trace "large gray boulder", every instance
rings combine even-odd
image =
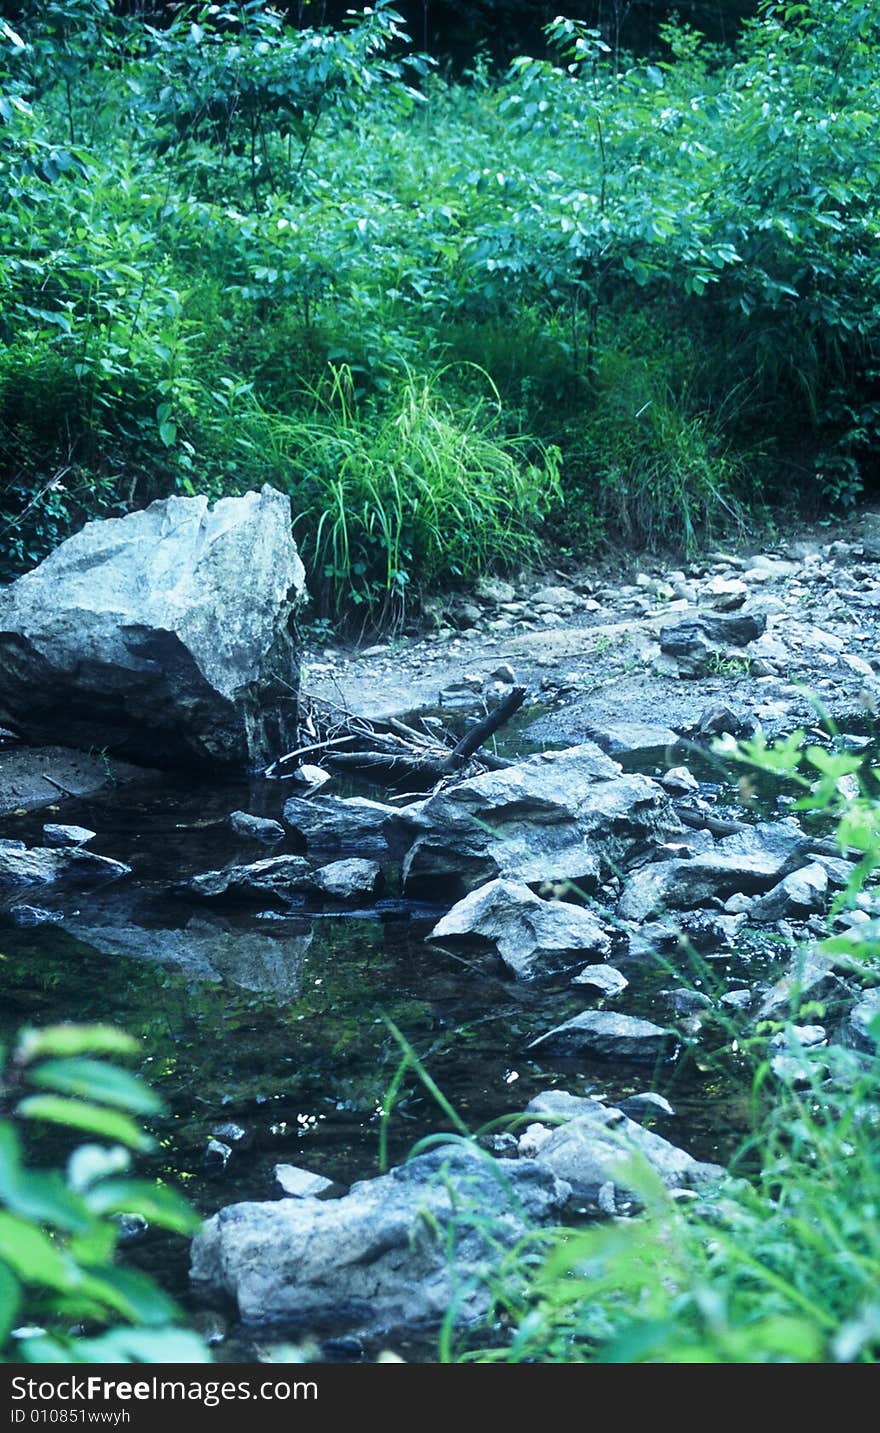
[[[606,956],[611,947],[610,938],[595,916],[583,908],[567,902],[542,900],[521,882],[495,880],[464,897],[435,925],[428,938],[440,942],[456,941],[475,936],[490,943],[513,974],[521,978],[550,974],[569,966],[586,953]]]
[[[470,1146],[441,1146],[382,1176],[355,1184],[343,1199],[304,1198],[227,1206],[207,1221],[192,1247],[191,1276],[197,1289],[234,1298],[242,1319],[263,1324],[283,1316],[309,1326],[330,1319],[364,1330],[441,1318],[459,1297],[458,1315],[465,1320],[485,1312],[489,1302],[488,1285],[479,1280],[533,1225],[557,1216],[570,1196],[570,1187],[544,1166],[528,1160],[498,1162]],[[454,1261],[448,1256],[454,1221]]]
[[[31,740],[110,750],[155,766],[200,761],[244,766],[263,764],[295,744],[299,663],[292,619],[304,595],[304,570],[292,538],[289,498],[266,486],[261,491],[220,500],[210,509],[207,497],[171,497],[122,518],[92,522],[0,595],[0,723],[10,722]]]

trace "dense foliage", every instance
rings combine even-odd
[[[233,492],[266,481],[291,492],[316,595],[330,614],[358,608],[399,618],[405,592],[528,559],[547,513],[559,547],[577,553],[604,537],[688,546],[757,505],[799,492],[819,506],[850,503],[873,478],[878,424],[878,181],[872,130],[879,99],[877,8],[855,0],[765,6],[727,53],[679,22],[662,27],[663,56],[645,62],[612,53],[599,32],[561,18],[548,27],[555,61],[520,58],[499,78],[478,60],[459,83],[446,81],[408,45],[399,16],[383,1],[339,29],[296,29],[256,1],[176,8],[162,29],[108,0],[24,5],[16,27],[3,23],[0,86],[0,523],[7,576],[29,565],[87,515],[117,511],[171,491]]]

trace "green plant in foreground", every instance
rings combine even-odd
[[[178,1325],[178,1309],[147,1275],[118,1263],[119,1215],[140,1215],[151,1224],[185,1236],[195,1233],[201,1221],[187,1203],[163,1183],[130,1177],[131,1150],[145,1151],[156,1143],[141,1127],[137,1117],[159,1114],[163,1105],[153,1091],[114,1061],[137,1051],[136,1041],[122,1031],[103,1025],[63,1025],[22,1031],[14,1047],[0,1058],[0,1362],[210,1362],[210,1354],[200,1338]],[[82,1143],[71,1149],[64,1171],[36,1169],[25,1162],[21,1135],[31,1122],[98,1137],[110,1144]]]

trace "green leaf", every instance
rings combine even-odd
[[[25,1283],[40,1284],[46,1287],[65,1292],[73,1288],[77,1281],[77,1272],[68,1259],[64,1257],[46,1235],[25,1220],[0,1210],[0,1257]]]
[[[206,1344],[197,1334],[185,1329],[174,1327],[154,1328],[124,1328],[112,1329],[92,1339],[76,1339],[69,1344],[71,1358],[78,1363],[212,1363],[212,1355]]]
[[[118,1267],[100,1266],[87,1270],[87,1276],[83,1281],[83,1289],[101,1298],[103,1302],[134,1322],[150,1325],[161,1325],[172,1320],[177,1312],[176,1305],[153,1281],[150,1277],[140,1271]]]
[[[0,1348],[2,1348],[11,1328],[15,1325],[21,1300],[21,1291],[19,1282],[7,1264],[0,1262]]]
[[[45,1120],[73,1128],[83,1129],[140,1150],[147,1150],[155,1147],[155,1141],[125,1115],[74,1099],[66,1099],[53,1095],[36,1095],[27,1097],[17,1106],[17,1113],[25,1118]]]
[[[201,1226],[202,1220],[179,1194],[165,1186],[145,1180],[107,1180],[89,1190],[87,1197],[88,1207],[96,1214],[123,1213],[139,1213],[149,1222],[182,1234],[195,1234]]]
[[[176,440],[177,434],[177,425],[171,421],[163,421],[159,427],[159,432],[161,440],[165,447],[169,448],[173,446]]]
[[[16,1052],[16,1060],[23,1064],[47,1056],[75,1056],[88,1051],[113,1055],[130,1055],[138,1053],[138,1042],[125,1032],[114,1027],[102,1024],[78,1025],[65,1023],[38,1029],[27,1028],[21,1032]]]
[[[0,1200],[10,1211],[34,1222],[53,1225],[58,1228],[75,1232],[88,1228],[91,1221],[87,1210],[81,1199],[68,1189],[59,1172],[28,1171],[21,1166],[16,1132],[11,1125],[5,1123],[0,1126]]]
[[[81,1058],[45,1061],[28,1073],[31,1083],[63,1093],[102,1102],[133,1113],[149,1115],[161,1112],[164,1107],[159,1096],[130,1073],[103,1061]]]

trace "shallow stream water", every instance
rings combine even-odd
[[[291,841],[268,848],[235,837],[226,820],[235,808],[278,819],[293,784],[255,779],[206,784],[174,779],[4,820],[0,835],[39,844],[42,822],[54,819],[89,826],[100,834],[91,849],[131,864],[132,877],[73,897],[61,888],[30,889],[16,900],[55,911],[63,923],[22,928],[0,911],[1,992],[0,1040],[25,1024],[109,1020],[139,1037],[144,1053],[142,1073],[167,1101],[169,1114],[156,1123],[162,1152],[145,1167],[176,1182],[205,1216],[235,1200],[278,1198],[272,1167],[280,1162],[305,1166],[344,1185],[379,1172],[380,1132],[385,1128],[390,1162],[399,1162],[423,1135],[449,1128],[446,1117],[415,1074],[409,1071],[388,1117],[384,1103],[402,1053],[387,1020],[391,1019],[416,1052],[445,1096],[472,1130],[521,1111],[531,1097],[551,1087],[617,1099],[650,1088],[668,1097],[677,1112],[661,1131],[699,1158],[728,1163],[748,1130],[748,1088],[735,1064],[706,1057],[728,1038],[722,1030],[673,1064],[657,1067],[531,1054],[530,1039],[600,1000],[562,978],[545,986],[512,981],[487,957],[457,958],[424,941],[445,907],[407,904],[396,895],[394,867],[388,868],[386,898],[370,911],[305,910],[291,917],[200,904],[172,892],[175,884],[198,872],[296,849]],[[683,954],[676,969],[661,961],[615,959],[631,982],[613,1009],[674,1023],[661,991],[688,984],[722,988],[753,983],[778,953],[771,942],[693,965]],[[187,1241],[150,1232],[130,1253],[189,1307]],[[205,1157],[219,1126],[232,1123],[244,1131],[224,1169]],[[42,1133],[39,1154],[49,1162],[63,1155],[65,1138]],[[432,1354],[423,1338],[412,1347],[422,1362]]]

